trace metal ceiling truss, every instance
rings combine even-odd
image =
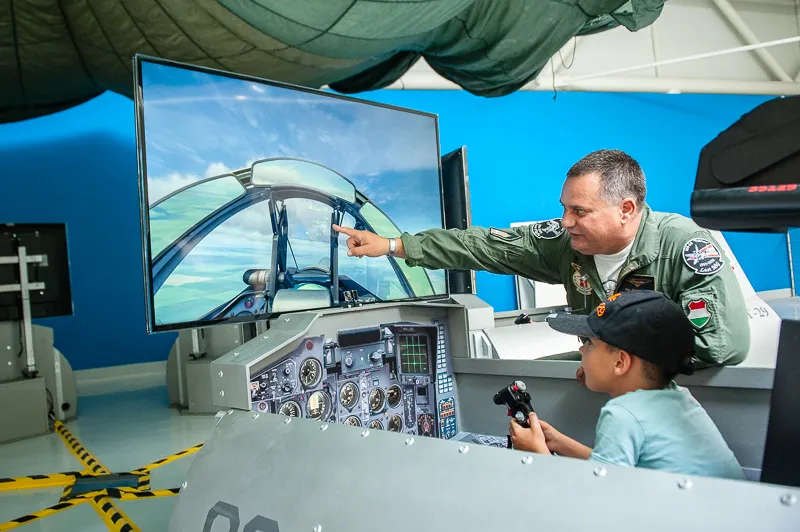
[[[768,48],[790,44],[797,44],[800,51],[800,35],[771,41],[761,41],[728,0],[708,0],[735,31],[743,45],[674,59],[660,60],[656,43],[656,23],[650,26],[653,62],[572,77],[562,75],[563,70],[571,64],[582,41],[594,36],[576,37],[550,59],[551,69],[543,69],[538,78],[524,86],[521,90],[534,91],[566,90],[570,91],[692,93],[786,95],[800,95],[800,70],[793,78],[777,61]],[[660,76],[659,67],[744,52],[752,53],[770,76],[771,81],[731,80],[687,78],[665,78]],[[424,89],[459,90],[458,86],[432,71],[416,71],[412,70],[388,89]],[[655,77],[622,77],[618,75],[654,68]],[[800,34],[800,0],[795,0],[798,28]]]

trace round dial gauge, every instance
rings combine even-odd
[[[351,409],[357,404],[359,395],[358,386],[352,382],[348,382],[341,388],[339,396],[342,406],[348,409]]]
[[[322,367],[320,362],[315,358],[308,358],[302,362],[299,372],[299,377],[301,382],[305,388],[312,388],[318,385],[322,378]]]
[[[402,394],[400,386],[394,383],[388,390],[387,395],[387,399],[388,405],[392,408],[397,407],[400,403],[402,398]]]
[[[349,416],[349,417],[345,419],[344,424],[354,426],[360,427],[361,423],[360,419],[356,416]]]
[[[387,427],[389,431],[397,432],[401,432],[403,427],[403,421],[401,416],[395,413],[390,419],[388,423]]]
[[[368,427],[371,429],[376,430],[383,430],[383,424],[378,420],[374,420],[369,423]]]
[[[279,410],[279,414],[286,416],[293,417],[300,417],[300,411],[301,413],[300,405],[295,401],[287,401],[281,405]]]
[[[382,388],[375,388],[370,391],[369,396],[369,408],[371,413],[375,413],[379,412],[383,409],[385,402],[386,395]]]
[[[307,403],[307,418],[318,420],[327,418],[331,410],[331,399],[328,393],[324,391],[316,391],[309,396]]]

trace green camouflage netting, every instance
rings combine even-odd
[[[662,0],[430,0],[8,0],[0,3],[0,123],[21,120],[69,108],[108,90],[132,96],[132,56],[138,53],[312,87],[327,85],[340,92],[353,93],[385,87],[398,79],[422,56],[440,75],[474,94],[489,97],[508,95],[536,77],[551,56],[576,35],[592,34],[622,25],[633,32],[654,22],[664,6]]]

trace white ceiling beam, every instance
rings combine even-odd
[[[707,79],[679,78],[652,78],[615,76],[581,81],[573,81],[568,78],[555,79],[557,90],[595,92],[632,92],[682,94],[728,94],[781,96],[800,95],[800,83],[791,82],[763,81],[750,81]],[[542,87],[537,90],[543,90],[547,87]]]
[[[760,44],[760,40],[751,29],[728,0],[711,0],[714,4],[747,44],[752,45]],[[764,65],[778,80],[791,82],[794,81],[775,59],[773,55],[763,48],[757,48],[752,51]]]
[[[677,94],[682,93],[707,94],[746,94],[784,96],[800,94],[800,83],[791,83],[771,81],[750,81],[682,78],[650,78],[609,76],[609,77],[581,80],[577,78],[556,77],[555,83],[557,90],[584,92],[632,92]],[[462,90],[458,85],[434,73],[424,72],[404,75],[402,84],[400,80],[385,88],[393,90]],[[520,91],[553,91],[553,84],[531,82],[522,87]]]
[[[582,81],[645,69],[671,64],[682,63],[690,61],[755,50],[775,46],[800,42],[800,36],[792,37],[743,46],[687,56],[679,58],[664,60],[646,64],[620,68],[586,75],[573,78],[572,82]],[[788,82],[792,83],[793,81],[790,77]]]
[[[652,23],[649,28],[650,32],[651,42],[654,63],[659,61],[659,56],[657,47],[656,30],[656,24]],[[655,76],[658,77],[660,76],[659,68],[657,65],[655,68]]]

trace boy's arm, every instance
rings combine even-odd
[[[586,446],[575,440],[561,434],[555,445],[548,445],[551,451],[561,456],[585,459],[589,459],[593,451],[591,447]]]
[[[547,446],[551,451],[561,456],[585,459],[590,457],[592,450],[593,449],[561,433],[548,423],[544,421],[540,420],[540,424],[544,434]]]
[[[595,445],[588,459],[606,463],[633,467],[637,465],[641,449],[645,439],[644,432],[637,418],[625,407],[618,405],[606,405],[601,411],[596,430]]]

